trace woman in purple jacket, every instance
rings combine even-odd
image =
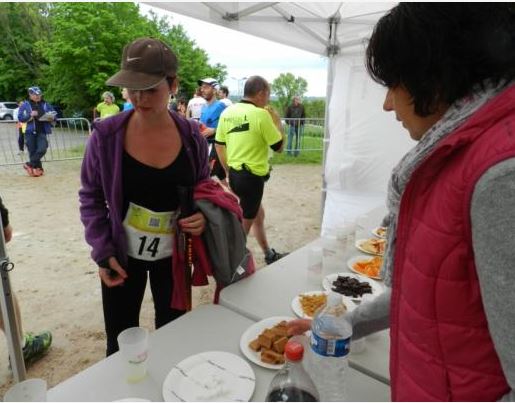
[[[123,329],[139,325],[139,315],[148,275],[155,307],[155,323],[156,329],[185,313],[169,307],[173,288],[172,271],[172,241],[177,222],[184,232],[199,236],[205,229],[205,218],[200,212],[179,220],[179,186],[191,186],[208,177],[207,144],[198,132],[198,127],[167,108],[168,97],[177,91],[177,57],[167,45],[157,39],[139,38],[124,48],[120,71],[108,80],[107,85],[127,87],[134,109],[96,123],[86,151],[81,173],[80,208],[86,239],[92,248],[92,257],[99,267],[107,342],[107,356],[118,350],[117,336]]]

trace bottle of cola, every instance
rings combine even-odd
[[[304,352],[304,347],[300,342],[293,340],[289,340],[285,348],[285,356],[286,362],[284,366],[275,376],[272,380],[265,401],[270,402],[319,402],[319,394],[314,384],[309,375],[305,370],[302,364]]]

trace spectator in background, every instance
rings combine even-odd
[[[177,106],[177,114],[178,112],[181,116],[186,117],[187,111],[187,104],[186,99],[185,99],[182,97],[178,99]]]
[[[118,114],[120,110],[118,106],[113,102],[115,102],[115,98],[112,92],[106,90],[102,95],[103,101],[97,105],[94,109],[94,113],[93,117],[95,121],[97,118],[103,119]],[[100,115],[98,118],[96,113],[97,111]]]
[[[215,135],[219,120],[221,114],[226,107],[225,104],[217,100],[215,95],[219,85],[215,79],[211,78],[206,78],[198,81],[198,83],[201,87],[202,95],[206,101],[206,103],[202,108],[200,120],[201,126],[201,134],[207,139],[209,147],[209,163],[211,171],[211,176],[215,176],[225,185],[227,185],[226,178],[226,173],[219,160],[218,156],[214,147]]]
[[[122,93],[122,98],[123,98],[125,102],[123,104],[123,111],[127,111],[133,109],[133,106],[129,96],[127,88],[122,88],[121,95]]]
[[[270,90],[268,82],[260,76],[252,76],[245,83],[243,99],[222,113],[219,126],[216,133],[216,149],[223,167],[228,173],[231,190],[238,196],[243,213],[243,226],[247,235],[252,227],[254,234],[264,254],[266,263],[270,264],[286,255],[278,252],[269,246],[266,235],[264,209],[261,203],[264,191],[265,183],[270,176],[270,169],[268,161],[268,149],[270,148],[276,152],[282,152],[284,137],[273,121],[272,114],[264,109],[269,100]]]
[[[226,86],[220,86],[219,90],[218,91],[218,98],[220,102],[225,103],[223,104],[227,107],[233,104],[231,100],[228,98],[229,92],[228,87]]]
[[[36,177],[42,176],[44,172],[42,165],[41,160],[47,151],[48,145],[47,135],[51,134],[52,130],[52,123],[55,118],[55,112],[52,106],[42,99],[42,92],[39,87],[33,86],[28,89],[29,99],[23,102],[19,109],[18,115],[18,119],[22,124],[26,124],[25,139],[29,153],[29,161],[23,165],[29,176]]]
[[[305,110],[303,105],[299,96],[294,96],[291,105],[287,109],[285,114],[286,122],[289,126],[288,136],[287,151],[288,155],[298,156],[300,151],[300,141],[302,138],[304,128]]]
[[[189,101],[187,107],[187,117],[195,120],[199,122],[200,119],[202,108],[206,103],[206,100],[202,96],[201,90],[199,86],[196,90],[192,97]]]
[[[52,342],[52,336],[51,332],[47,331],[38,334],[28,333],[23,334],[21,314],[16,296],[12,293],[17,327],[16,330],[17,334],[20,339],[20,344],[23,350],[23,357],[26,366],[42,357],[49,349]],[[10,241],[12,237],[12,228],[9,222],[8,210],[7,210],[0,197],[0,212],[3,229],[3,236],[6,243]],[[3,318],[0,312],[0,330],[5,331]]]

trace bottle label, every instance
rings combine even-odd
[[[326,339],[313,332],[311,334],[311,349],[316,353],[322,356],[333,357],[344,357],[349,354],[350,346],[350,338],[342,339]]]

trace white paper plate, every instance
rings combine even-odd
[[[359,250],[365,253],[372,255],[378,256],[382,256],[385,254],[383,253],[377,253],[370,249],[367,249],[364,244],[371,239],[376,240],[378,239],[374,238],[371,238],[369,239],[360,239],[355,242],[355,247]]]
[[[163,393],[164,401],[249,401],[254,391],[255,385],[255,375],[250,365],[242,358],[232,353],[217,351],[209,351],[190,356],[179,363],[169,372],[163,384]]]
[[[242,335],[240,339],[240,349],[245,356],[247,358],[252,362],[260,366],[271,369],[278,369],[282,368],[284,364],[276,365],[266,363],[261,361],[260,356],[260,352],[256,352],[249,348],[249,343],[255,339],[267,328],[271,328],[277,324],[284,320],[287,321],[293,320],[295,318],[279,316],[265,319],[250,326]]]
[[[304,292],[298,295],[292,300],[291,307],[293,311],[298,317],[308,319],[312,319],[313,317],[308,315],[303,312],[302,306],[300,302],[300,295],[307,295],[328,294],[328,291],[311,291],[307,292]],[[342,295],[342,299],[349,312],[356,308],[356,304],[349,298]]]
[[[368,278],[376,280],[381,280],[383,279],[379,276],[369,276],[366,274],[359,271],[354,268],[354,264],[360,261],[372,260],[374,258],[369,255],[359,255],[351,258],[347,261],[347,265],[351,271]]]
[[[332,283],[336,280],[338,276],[345,276],[355,278],[362,282],[368,282],[371,286],[372,290],[372,294],[368,294],[375,298],[376,297],[383,292],[383,287],[376,281],[362,275],[354,273],[350,273],[346,272],[347,273],[337,273],[331,274],[327,276],[323,279],[322,286],[327,291],[332,291]],[[349,297],[355,302],[361,302],[363,296],[359,297]]]
[[[386,239],[386,232],[383,236],[383,231],[381,230],[387,230],[387,227],[382,227],[380,226],[375,228],[371,231],[373,235],[377,237],[382,239]]]

